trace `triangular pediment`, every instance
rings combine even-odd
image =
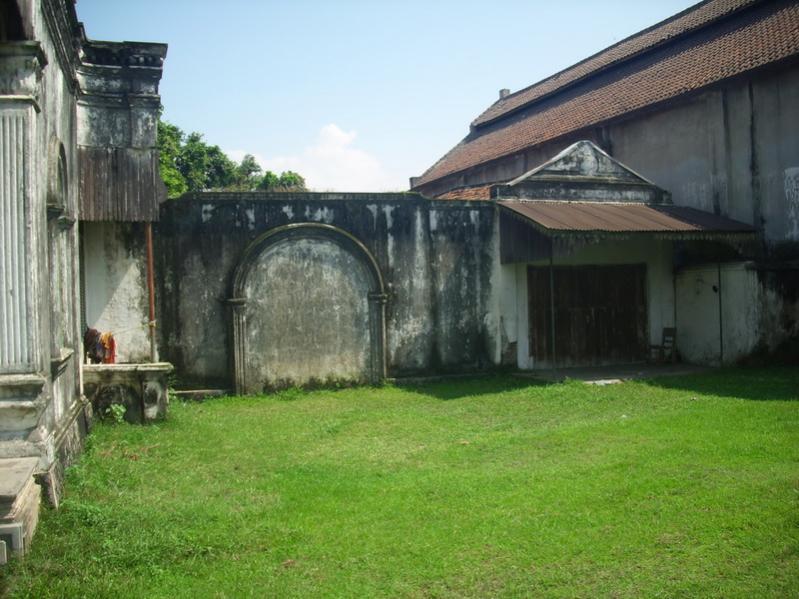
[[[600,148],[590,141],[582,140],[568,147],[550,160],[510,182],[512,186],[524,181],[539,180],[566,180],[570,179],[585,180],[601,180],[605,182],[634,183],[646,185],[654,185],[652,183],[628,167],[610,156]]]
[[[667,192],[609,155],[591,141],[580,141],[568,147],[548,161],[501,187],[497,197],[512,197],[527,199],[603,202],[629,202],[654,204],[669,203],[669,197]]]

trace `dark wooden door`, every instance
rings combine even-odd
[[[647,346],[646,265],[631,265],[554,267],[555,335],[555,357],[558,366],[594,365],[635,362],[645,359]],[[550,290],[550,271],[548,267],[528,267],[528,290],[530,337],[529,352],[537,363],[552,364]]]

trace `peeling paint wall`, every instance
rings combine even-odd
[[[692,363],[718,365],[722,363],[727,364],[733,363],[752,352],[759,342],[762,332],[761,324],[763,303],[755,269],[745,263],[722,264],[720,283],[718,266],[714,264],[697,266],[681,270],[677,277],[677,322],[678,330],[677,345],[682,359]]]
[[[150,360],[148,298],[146,280],[146,262],[144,226],[140,223],[86,222],[81,225],[83,251],[82,249],[85,297],[84,301],[86,326],[114,334],[117,348],[117,362],[123,363],[146,362]]]
[[[37,457],[37,476],[52,502],[57,505],[64,468],[81,448],[91,413],[81,399],[81,329],[79,266],[80,174],[87,164],[79,149],[80,139],[93,137],[92,127],[104,128],[105,123],[79,118],[80,105],[89,102],[90,91],[81,87],[79,73],[89,45],[78,22],[73,2],[18,0],[25,39],[0,42],[0,195],[0,400],[0,457]],[[143,105],[113,102],[105,95],[97,101],[115,105],[118,112],[138,113]],[[160,100],[151,89],[147,101],[154,117]],[[109,82],[124,69],[120,67],[105,69]]]
[[[281,387],[343,381],[366,382],[370,380],[370,354],[372,345],[368,295],[372,288],[369,274],[357,256],[333,241],[308,236],[285,239],[263,251],[248,271],[243,287],[244,296],[248,298],[244,311],[244,375],[246,392],[257,393]]]
[[[331,224],[354,236],[374,255],[386,284],[386,359],[389,377],[444,371],[461,371],[491,365],[497,352],[490,280],[497,261],[493,204],[487,203],[431,202],[416,194],[252,193],[236,194],[208,193],[188,195],[164,205],[156,233],[159,318],[163,357],[175,364],[179,376],[188,382],[230,386],[232,362],[230,296],[233,274],[247,246],[260,235],[284,224],[309,222]],[[286,283],[281,301],[319,279],[310,272],[295,271],[296,285]],[[290,370],[298,381],[311,376],[297,368]],[[321,310],[318,318],[329,318]]]
[[[799,66],[794,62],[781,65],[777,68],[733,80],[706,91],[564,137],[451,176],[423,187],[425,194],[436,195],[457,187],[506,182],[543,163],[571,144],[581,139],[592,140],[611,155],[669,192],[674,204],[694,207],[754,225],[761,233],[760,243],[738,256],[738,260],[752,259],[767,270],[771,268],[789,269],[779,275],[758,278],[759,291],[747,296],[760,304],[752,308],[766,320],[761,322],[754,345],[748,339],[741,347],[774,347],[783,341],[798,336],[792,315],[797,305],[790,290],[799,270],[796,265],[799,260],[799,109]],[[686,354],[709,356],[711,351],[697,350]],[[773,279],[789,281],[785,284],[767,283]]]

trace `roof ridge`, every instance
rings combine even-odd
[[[669,44],[605,71],[603,82],[584,81],[582,92],[550,98],[546,107],[536,110],[530,109],[486,127],[474,129],[422,175],[413,180],[412,187],[416,189],[479,164],[491,162],[540,144],[585,130],[689,95],[748,73],[754,73],[776,63],[799,64],[799,0],[759,1],[748,8]]]
[[[485,126],[560,92],[589,78],[601,74],[607,69],[617,67],[623,63],[717,23],[755,5],[760,4],[766,0],[704,0],[687,8],[629,36],[545,78],[495,101],[470,123],[473,129]],[[709,5],[723,5],[725,1],[730,3],[730,7],[709,18],[670,35],[666,34],[652,42],[599,65],[540,94],[516,104],[512,102],[521,96],[574,71],[620,47],[701,10]],[[510,105],[507,109],[501,107]]]

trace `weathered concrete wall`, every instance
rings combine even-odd
[[[163,357],[176,365],[178,375],[188,380],[231,386],[231,318],[226,302],[230,297],[233,274],[248,244],[267,231],[291,223],[325,223],[339,228],[357,238],[375,258],[386,284],[386,361],[390,377],[443,370],[464,370],[490,364],[495,353],[491,311],[491,279],[495,253],[494,205],[486,203],[430,202],[416,194],[208,194],[193,194],[164,205],[156,233],[159,318]]]
[[[332,240],[313,236],[285,238],[261,252],[247,273],[242,295],[248,298],[243,319],[246,327],[243,341],[245,390],[253,393],[293,384],[334,383],[338,381],[366,382],[370,380],[370,356],[372,344],[368,294],[375,289],[369,273],[358,257]]]
[[[59,457],[70,453],[79,443],[80,431],[76,420],[83,407],[79,400],[78,260],[76,214],[77,199],[76,92],[71,80],[70,67],[50,4],[34,2],[25,12],[28,32],[36,41],[0,42],[0,128],[3,181],[0,186],[3,267],[0,291],[3,317],[0,332],[0,430],[0,457],[38,457],[38,471],[53,475]]]
[[[494,311],[492,280],[498,259],[497,232],[495,225],[496,215],[494,206],[474,203],[432,202],[430,206],[429,226],[431,245],[430,267],[434,290],[434,348],[431,366],[437,369],[454,369],[484,367],[496,361],[496,315]]]
[[[760,291],[747,296],[760,303],[754,308],[771,327],[764,324],[758,328],[759,339],[743,341],[741,347],[774,347],[784,340],[798,335],[794,315],[796,303],[790,281],[795,280],[799,255],[799,110],[799,65],[788,64],[775,71],[761,73],[727,83],[712,90],[613,123],[583,131],[441,180],[425,187],[423,192],[433,195],[461,186],[506,182],[541,164],[578,139],[590,139],[613,156],[670,193],[674,204],[690,206],[730,217],[755,226],[762,232],[761,241],[739,257],[757,260],[767,268],[783,269],[779,275],[759,276]],[[697,350],[687,349],[687,355],[696,355],[699,362],[709,360],[710,353],[697,346]]]
[[[718,365],[722,363],[732,363],[751,352],[756,347],[761,335],[761,313],[763,304],[759,296],[760,292],[756,271],[745,263],[722,264],[720,284],[718,266],[714,264],[701,265],[681,270],[677,276],[677,322],[678,330],[677,345],[682,359],[693,363]]]
[[[647,308],[648,330],[650,343],[660,343],[663,328],[674,326],[674,298],[671,259],[671,242],[659,240],[631,238],[627,240],[613,241],[598,241],[593,243],[555,246],[554,265],[601,265],[645,263],[647,270]],[[498,285],[501,295],[502,325],[500,334],[505,343],[503,354],[516,347],[515,364],[522,369],[549,368],[550,364],[535,364],[529,353],[529,307],[527,277],[527,266],[549,266],[547,260],[503,265]]]
[[[787,244],[793,258],[799,254],[799,137],[799,65],[783,65],[779,71],[760,73],[722,85],[712,90],[606,125],[576,132],[571,135],[451,176],[425,186],[422,191],[431,196],[457,187],[506,182],[543,163],[580,138],[593,141],[611,155],[671,193],[674,203],[719,213],[761,228],[770,251]]]
[[[78,136],[93,125],[85,122],[83,132],[76,113],[82,97],[77,73],[87,41],[82,37],[73,6],[70,2],[17,0],[23,38],[0,42],[0,159],[0,257],[0,448],[0,457],[34,457],[38,460],[37,473],[53,503],[57,503],[63,468],[80,449],[90,414],[81,398],[81,350],[78,231],[79,209],[79,165]],[[158,103],[158,95],[150,94],[149,101],[154,116]],[[125,105],[121,109],[134,112],[142,108]]]
[[[146,280],[146,258],[144,224],[138,223],[86,222],[81,225],[84,287],[85,291],[85,311],[86,325],[102,332],[113,332],[117,348],[117,362],[124,363],[145,362],[150,360],[148,298]]]

